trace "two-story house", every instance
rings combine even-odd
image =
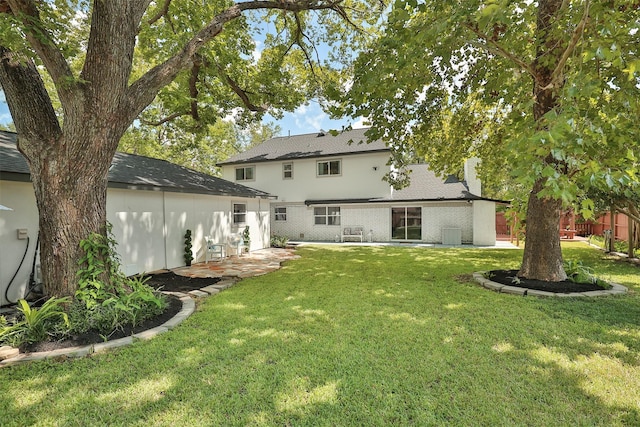
[[[390,150],[381,140],[366,144],[365,129],[357,129],[334,135],[324,132],[294,136],[272,138],[220,164],[224,179],[258,189],[277,196],[277,200],[271,202],[271,233],[305,241],[327,241],[342,240],[342,235],[354,228],[364,229],[363,241],[389,242],[393,241],[455,244],[494,245],[496,240],[495,225],[495,201],[481,196],[481,185],[475,174],[476,159],[466,162],[464,181],[452,176],[446,179],[439,178],[424,164],[411,165],[411,183],[409,187],[395,191],[383,178],[389,170]]]

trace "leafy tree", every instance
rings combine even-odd
[[[397,153],[414,152],[424,157],[440,173],[464,159],[477,154],[483,161],[480,173],[485,179],[507,170],[513,180],[528,190],[526,222],[526,244],[519,276],[547,280],[565,280],[559,237],[559,219],[562,206],[571,204],[595,186],[607,191],[638,179],[635,173],[640,149],[637,121],[640,116],[640,6],[637,1],[545,0],[533,1],[479,0],[446,2],[434,1],[397,0],[389,12],[383,36],[356,60],[350,84],[336,90],[335,98],[343,100],[335,112],[368,117],[373,126],[368,137],[386,139]],[[586,196],[580,201],[583,214],[593,210],[593,200]]]
[[[79,242],[92,233],[105,233],[106,179],[109,166],[123,134],[156,98],[169,114],[159,120],[189,116],[206,124],[216,123],[213,119],[237,112],[241,121],[257,120],[268,108],[271,114],[293,109],[311,95],[317,95],[326,73],[313,49],[313,42],[335,43],[335,55],[355,44],[361,35],[352,28],[370,11],[370,7],[352,0],[252,0],[236,3],[229,1],[114,0],[89,2],[85,0],[0,0],[0,80],[18,135],[18,147],[29,163],[39,214],[42,271],[46,292],[51,295],[72,295],[77,287],[77,260],[81,258]],[[264,47],[259,58],[254,55],[255,43],[252,35],[259,25],[274,29],[265,36]],[[55,90],[47,91],[44,80],[50,79]]]
[[[219,172],[216,164],[237,153],[239,148],[238,131],[233,122],[219,120],[212,124],[200,124],[195,128],[190,122],[191,118],[178,118],[158,126],[147,125],[133,126],[127,131],[120,141],[118,150],[124,152],[162,159],[205,173],[218,176]]]

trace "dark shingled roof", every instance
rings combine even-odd
[[[355,129],[339,133],[335,137],[327,132],[272,138],[242,153],[238,154],[218,165],[242,164],[269,161],[288,160],[306,158],[314,158],[339,155],[347,155],[363,153],[391,151],[382,141],[375,141],[367,144],[365,133],[368,129]]]
[[[108,176],[109,187],[145,190],[161,190],[177,192],[216,195],[237,197],[262,198],[273,197],[268,193],[261,191],[202,173],[162,160],[136,155],[121,153],[116,153]],[[26,161],[16,148],[17,134],[0,130],[0,176],[5,179],[28,181],[30,172]]]
[[[464,201],[481,200],[492,201],[502,203],[509,203],[505,201],[482,197],[473,194],[468,191],[468,187],[465,181],[461,181],[456,177],[452,175],[444,179],[437,176],[434,172],[429,169],[427,164],[414,164],[406,167],[411,170],[410,177],[410,185],[400,190],[393,190],[389,196],[380,198],[338,199],[310,200],[306,200],[305,205],[330,204],[384,203],[394,202],[451,201]]]

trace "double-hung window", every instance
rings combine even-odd
[[[276,221],[286,221],[287,219],[287,212],[286,207],[279,206],[274,208],[275,220]]]
[[[328,207],[314,207],[314,225],[340,225],[340,207],[326,206]]]
[[[233,203],[233,223],[236,224],[246,224],[247,206],[245,203]]]
[[[253,166],[248,166],[244,167],[237,167],[235,170],[235,177],[236,181],[243,181],[254,180],[255,178],[255,167]]]
[[[290,163],[283,163],[283,179],[293,179],[293,163],[289,162]]]
[[[341,174],[341,160],[328,160],[326,161],[317,161],[317,176],[332,176]]]

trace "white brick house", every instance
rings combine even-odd
[[[271,204],[271,233],[305,241],[330,241],[340,239],[346,228],[363,227],[364,240],[458,244],[495,245],[495,201],[482,197],[480,183],[475,174],[476,159],[466,162],[463,181],[452,176],[444,180],[438,177],[424,164],[411,165],[411,185],[396,192],[382,177],[390,170],[388,164],[390,151],[381,140],[366,144],[365,129],[357,129],[334,136],[324,132],[271,139],[220,164],[222,168],[223,178],[267,192],[278,197]]]

